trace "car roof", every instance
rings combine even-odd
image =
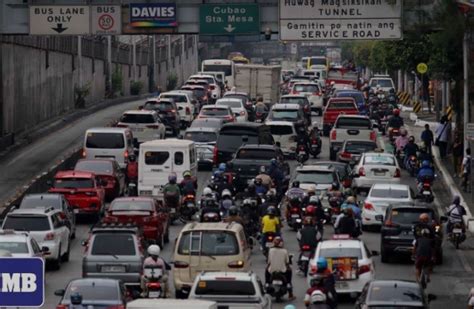
[[[26,241],[31,236],[26,232],[22,231],[8,230],[0,230],[0,241],[3,242],[9,242]]]
[[[363,115],[350,115],[342,114],[337,117],[339,118],[348,118],[361,119],[365,119],[369,120],[371,119],[367,116]]]
[[[299,81],[295,82],[295,86],[296,84],[307,85],[315,85],[319,86],[319,84],[315,82],[309,81]]]
[[[275,125],[286,126],[290,126],[294,127],[294,123],[289,121],[266,121],[265,124],[269,126]]]
[[[227,279],[228,278],[234,278],[239,280],[240,281],[252,281],[256,274],[250,271],[251,272],[223,272],[214,271],[210,272],[203,272],[199,274],[200,280],[214,280],[223,278]]]
[[[106,285],[111,286],[118,286],[120,282],[120,281],[116,279],[106,278],[77,278],[79,279],[74,279],[70,281],[68,285],[75,283],[82,283],[89,284],[97,286],[102,286]]]
[[[50,200],[60,200],[62,196],[62,194],[56,193],[37,193],[33,194],[27,194],[22,198],[25,199],[33,199]]]
[[[199,89],[204,90],[205,88],[204,86],[200,85],[186,85],[181,88],[192,88],[193,90],[195,89]],[[186,89],[180,89],[183,90],[188,90]]]
[[[377,142],[369,139],[347,139],[344,141],[344,145],[345,144],[349,142],[358,143],[356,142],[366,143],[370,143],[377,144]]]
[[[283,98],[307,98],[306,96],[302,95],[295,95],[287,94],[289,95],[285,95],[281,96],[281,100]],[[285,104],[284,102],[283,104]]]
[[[216,105],[220,102],[227,101],[231,101],[235,102],[242,103],[242,100],[237,98],[228,97],[225,97],[221,98],[216,101]]]
[[[372,151],[370,152],[366,152],[362,155],[366,156],[368,155],[375,156],[381,156],[394,157],[394,155],[390,153],[382,152],[376,152]]]
[[[359,248],[363,247],[362,244],[363,244],[361,240],[351,239],[331,239],[329,240],[325,240],[321,242],[321,249],[338,248]]]
[[[299,104],[291,103],[276,103],[278,104],[274,104],[272,108],[273,110],[276,109],[299,109],[301,108]]]
[[[147,110],[141,109],[143,110],[129,110],[122,113],[125,114],[134,114],[151,115],[156,114],[156,112],[152,110]]]
[[[94,127],[96,128],[91,128],[87,130],[87,133],[125,133],[126,131],[130,131],[130,129],[129,128],[111,127]]]
[[[225,109],[229,108],[228,106],[220,105],[204,105],[201,109],[201,110],[204,109],[214,109],[216,108],[221,109]]]
[[[229,91],[225,93],[223,97],[234,95],[244,96],[248,97],[248,93],[244,92],[236,91]]]
[[[408,190],[410,189],[409,185],[403,184],[398,184],[380,183],[375,183],[377,184],[373,184],[371,189],[391,190]]]
[[[69,170],[65,171],[60,171],[56,173],[55,178],[70,178],[74,177],[79,178],[92,178],[96,175],[94,173],[90,172],[82,171]]]
[[[154,202],[155,200],[154,198],[150,197],[143,197],[137,196],[139,197],[120,197],[116,198],[111,202],[122,201],[145,201]]]
[[[333,102],[337,103],[340,102],[345,102],[349,101],[356,102],[354,98],[350,97],[331,97],[330,99],[329,97],[328,103]]]
[[[187,95],[191,93],[186,90],[172,90],[174,91],[170,91],[159,94],[161,95]]]
[[[243,229],[242,225],[239,224],[234,222],[228,223],[219,222],[217,223],[203,223],[193,222],[187,224],[183,227],[182,232],[193,231],[197,230],[204,231],[208,230],[213,231],[230,231],[237,232]]]
[[[181,146],[186,146],[194,144],[194,142],[192,141],[173,138],[169,139],[159,140],[154,140],[145,142],[140,145],[141,147],[145,146],[162,146],[166,147]]]
[[[38,207],[40,208],[29,208],[25,209],[23,208],[15,209],[9,213],[8,212],[7,216],[12,215],[43,215],[47,216],[52,213],[59,212],[61,211],[56,209],[52,208]]]
[[[163,98],[154,97],[156,98],[148,98],[145,103],[162,103],[160,102],[169,103],[174,103],[174,100],[171,98],[167,98],[161,97]]]
[[[296,169],[296,171],[307,171],[324,172],[333,172],[335,169],[332,167],[324,165],[301,165],[303,166],[298,166]]]
[[[263,149],[272,150],[276,150],[278,147],[274,145],[264,144],[245,144],[238,148],[240,149],[237,150],[244,149]]]
[[[222,126],[222,130],[223,128],[234,127],[243,127],[256,128],[260,127],[265,126],[264,124],[251,122],[241,122],[237,123],[227,123]]]
[[[418,292],[421,296],[423,293],[420,289],[420,284],[414,281],[402,280],[373,280],[369,283],[370,289],[369,287],[368,294],[366,300],[367,305],[372,306],[382,306],[387,305],[394,304],[405,307],[404,305],[412,306],[416,306],[416,308],[420,308],[423,304],[423,299],[418,300],[416,299],[411,299],[409,294],[406,300],[395,299],[371,300],[371,296],[372,292],[381,287],[393,287],[393,289],[400,288],[419,291]]]
[[[206,74],[193,74],[195,75],[191,75],[188,79],[195,78],[215,78],[214,75]]]
[[[102,158],[95,158],[93,159],[79,159],[76,164],[80,162],[97,162],[112,163],[116,160],[112,159]]]

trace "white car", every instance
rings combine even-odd
[[[408,185],[402,184],[391,184],[377,183],[372,186],[364,202],[364,205],[362,209],[362,223],[363,227],[374,226],[381,226],[381,221],[376,220],[376,216],[380,215],[384,216],[387,208],[390,204],[399,205],[415,206],[415,195]]]
[[[220,98],[221,98],[221,89],[214,75],[206,74],[200,74],[196,75],[193,75],[188,78],[190,80],[206,80],[209,84],[209,88],[211,92],[211,95],[212,99],[216,100]]]
[[[233,98],[221,98],[223,99],[218,99],[215,104],[215,105],[222,106],[226,106],[230,107],[233,113],[236,120],[236,122],[244,122],[248,121],[248,113],[241,99]]]
[[[389,76],[381,75],[379,76],[375,75],[374,77],[370,79],[369,84],[370,87],[375,90],[380,85],[380,89],[384,91],[386,93],[388,93],[391,88],[395,89],[395,86],[393,80]]]
[[[140,143],[157,139],[164,139],[166,134],[166,127],[161,121],[156,111],[148,110],[130,110],[123,113],[116,127],[127,127],[131,129],[134,137]]]
[[[311,112],[316,111],[320,117],[323,111],[323,101],[322,90],[320,87],[319,83],[311,82],[298,82],[293,85],[291,94],[298,95],[303,95],[307,97],[311,105]]]
[[[293,122],[285,121],[267,121],[266,125],[270,127],[270,131],[274,139],[275,143],[280,143],[280,148],[285,156],[294,156],[297,146],[297,133]]]
[[[353,187],[358,190],[364,190],[368,191],[374,183],[391,183],[398,184],[401,180],[401,171],[396,158],[393,154],[378,152],[368,152],[363,154],[357,165],[355,166],[354,171]]]
[[[307,280],[308,286],[317,270],[316,261],[321,257],[325,258],[328,262],[328,267],[335,273],[336,281],[336,290],[337,294],[352,294],[361,293],[366,283],[375,278],[375,265],[372,256],[379,253],[369,251],[362,240],[348,238],[348,235],[335,235],[333,239],[320,242],[317,247],[314,257],[310,260]]]
[[[11,230],[0,230],[0,251],[3,250],[9,251],[12,257],[26,258],[33,257],[37,257],[43,259],[43,255],[49,251],[49,248],[41,248],[33,237],[32,237],[26,232],[22,232]]]
[[[50,250],[46,254],[46,260],[52,262],[55,268],[59,269],[62,261],[68,261],[69,257],[71,241],[70,239],[71,233],[64,219],[66,215],[60,211],[53,208],[40,208],[36,209],[17,209],[7,214],[3,222],[2,229],[7,230],[24,231],[28,231],[30,236],[36,240],[40,248],[46,247]]]
[[[197,101],[194,96],[192,91],[184,90],[173,90],[175,91],[165,92],[160,94],[160,98],[168,98],[173,99],[177,106],[181,124],[183,128],[189,126],[192,121],[193,121],[194,117],[194,111]]]
[[[268,309],[272,308],[272,302],[270,296],[264,292],[263,285],[258,276],[253,272],[201,272],[195,279],[188,298],[189,299],[217,301],[218,308],[224,308],[235,309],[239,308],[254,309]]]

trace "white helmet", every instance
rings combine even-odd
[[[229,197],[232,197],[232,195],[230,191],[231,190],[225,189],[222,191],[222,197],[227,197],[225,196]]]
[[[147,250],[148,254],[151,255],[159,256],[160,254],[161,249],[160,248],[158,245],[152,244],[154,245],[150,245]]]
[[[212,189],[208,187],[205,187],[203,190],[203,194],[204,196],[211,195],[212,193]]]
[[[314,304],[321,303],[325,303],[326,301],[326,296],[323,292],[319,290],[316,290],[312,292],[311,297],[311,303]]]

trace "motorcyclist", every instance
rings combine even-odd
[[[408,144],[409,140],[408,136],[407,135],[407,130],[404,128],[400,128],[400,134],[395,140],[395,146],[397,154],[401,153],[406,145]]]
[[[220,171],[215,173],[213,181],[214,181],[214,185],[216,192],[221,193],[226,189],[232,192],[233,190],[232,186],[228,183],[227,179],[225,179],[222,177],[222,173]],[[220,194],[219,197],[220,198],[221,198]]]
[[[313,223],[312,217],[305,217],[302,229],[299,230],[297,234],[297,239],[299,243],[301,249],[304,245],[309,246],[310,250],[313,254],[319,242],[322,238],[322,236],[319,231]],[[300,249],[300,255],[297,261],[300,261],[302,252]]]
[[[423,213],[419,215],[419,219],[417,223],[413,226],[413,230],[415,238],[415,239],[421,237],[421,231],[424,230],[428,230],[430,233],[429,237],[433,239],[436,237],[435,230],[433,229],[433,225],[431,221],[431,219],[428,213]]]
[[[297,139],[297,145],[300,146],[304,146],[304,149],[306,153],[308,152],[309,138],[308,133],[304,126],[300,126],[299,128],[298,126]]]
[[[357,204],[354,196],[349,196],[346,200],[341,206],[341,209],[344,209],[348,207],[351,208],[355,219],[359,220],[363,219],[361,217],[361,210]]]
[[[423,181],[428,180],[431,182],[434,180],[435,176],[434,170],[431,166],[430,162],[426,160],[424,161],[422,161],[421,167],[418,172],[417,177],[417,179],[418,183],[422,185],[423,183]]]
[[[229,208],[228,215],[224,220],[224,222],[228,222],[228,223],[232,222],[236,222],[242,225],[243,226],[245,226],[243,218],[239,215],[239,212],[237,207],[235,206],[233,206]]]
[[[267,212],[265,216],[263,216],[261,220],[262,232],[261,243],[262,249],[262,251],[264,247],[266,242],[266,234],[269,233],[273,233],[276,235],[280,235],[280,230],[282,226],[280,220],[276,214],[276,208],[273,206],[271,206],[267,208]]]
[[[331,205],[332,206],[338,204],[336,205],[340,205],[343,201],[343,194],[340,190],[340,186],[339,183],[335,182],[334,181],[331,185],[330,189],[328,190],[326,194]]]
[[[268,111],[267,105],[263,102],[263,97],[259,97],[256,102],[255,106],[255,110],[262,110],[266,112],[267,111]]]
[[[201,208],[201,218],[200,216],[201,222],[204,222],[205,220],[205,215],[209,213],[215,213],[217,216],[216,221],[221,221],[222,219],[219,209],[219,205],[216,201],[215,199],[210,199],[206,201],[206,202]]]
[[[430,165],[432,165],[433,159],[432,155],[427,151],[427,148],[424,142],[423,143],[421,147],[419,147],[418,162],[428,161]]]
[[[405,154],[404,166],[408,169],[408,161],[411,156],[417,156],[419,149],[418,145],[415,142],[415,137],[410,135],[408,143],[405,146],[403,150]]]
[[[272,179],[268,174],[267,169],[266,167],[262,165],[259,169],[259,174],[254,178],[257,179],[261,179],[262,185],[263,185],[268,188],[267,189],[267,190],[271,188],[272,184]]]
[[[460,203],[460,197],[458,196],[454,196],[452,204],[448,209],[446,215],[447,213],[448,218],[447,229],[448,234],[451,234],[454,225],[456,224],[460,224],[462,228],[463,232],[464,235],[465,233],[465,227],[463,219],[463,215],[464,216],[467,214],[465,208]]]
[[[221,199],[219,203],[220,205],[220,209],[224,215],[224,217],[226,217],[230,208],[234,205],[234,202],[232,198],[232,194],[230,190],[226,189],[222,190]]]
[[[178,208],[179,206],[181,194],[181,190],[179,186],[176,182],[177,182],[177,177],[175,173],[171,173],[168,177],[168,183],[164,186],[163,191],[165,202],[168,207],[173,207]]]
[[[311,305],[320,305],[316,308],[320,309],[325,307],[321,307],[322,304],[326,304],[327,308],[331,308],[329,305],[329,299],[333,298],[332,294],[328,291],[324,285],[324,275],[316,275],[311,278],[310,283],[310,288],[306,292],[304,299],[304,303],[306,307],[311,308]]]
[[[128,159],[128,161],[126,169],[127,182],[136,182],[138,178],[138,163],[136,160],[136,156],[133,154],[131,154]]]
[[[316,186],[314,185],[310,185],[307,190],[306,193],[306,195],[303,201],[303,203],[304,205],[308,205],[311,197],[316,195]]]
[[[292,186],[286,193],[286,195],[288,198],[289,199],[294,196],[298,197],[303,201],[306,196],[306,192],[301,188],[300,187],[300,183],[298,180],[294,180],[296,181],[293,181]]]
[[[321,284],[328,293],[331,293],[331,296],[327,300],[328,305],[332,308],[337,308],[337,295],[335,287],[336,280],[334,275],[330,269],[328,268],[328,264],[326,258],[321,257],[316,260],[316,272],[311,274],[314,277],[322,277],[322,281]],[[311,295],[313,291],[317,289],[313,287],[307,290],[306,294],[307,295]],[[305,295],[305,301],[306,297]]]
[[[307,211],[306,214],[313,217],[313,223],[316,224],[321,234],[325,233],[324,232],[324,224],[323,220],[325,219],[326,214],[325,214],[323,206],[319,197],[317,196],[313,196],[309,198],[309,203],[306,208]],[[312,206],[314,209],[314,214],[311,208]]]
[[[400,111],[398,108],[394,108],[392,112],[392,116],[388,119],[387,126],[389,128],[394,128],[398,129],[403,126],[404,126],[404,122],[402,117],[400,117]]]
[[[159,246],[155,244],[148,246],[147,252],[149,256],[144,260],[143,265],[143,270],[148,266],[154,266],[162,268],[162,276],[160,282],[164,284],[164,299],[169,295],[168,282],[168,272],[171,268],[164,259],[159,256],[161,251]],[[147,283],[150,280],[143,275],[141,277],[141,281],[142,297],[146,297],[148,293],[147,288]]]
[[[357,228],[356,222],[354,218],[352,208],[348,207],[342,210],[342,214],[338,216],[334,225],[336,235],[337,234],[346,234],[351,236],[352,237],[357,237],[359,236],[359,232]]]
[[[285,179],[285,175],[278,162],[276,158],[272,158],[270,162],[270,166],[268,172],[268,174],[272,179],[276,187],[278,192],[281,192]]]
[[[398,98],[395,93],[395,89],[393,88],[392,87],[389,91],[388,97],[387,99],[389,103],[390,104],[391,104],[393,108],[398,108]]]
[[[198,186],[197,183],[197,179],[193,177],[191,171],[187,170],[188,171],[183,172],[183,179],[180,184],[181,191],[184,197],[186,195],[191,195],[196,196],[196,191]]]
[[[422,229],[418,238],[413,241],[413,253],[415,257],[416,280],[419,282],[422,269],[425,268],[426,272],[427,282],[430,282],[430,276],[432,271],[435,246],[435,242],[433,238],[431,238],[429,229]]]
[[[268,191],[268,187],[265,185],[264,184],[262,178],[255,178],[254,181],[256,194],[259,195],[265,195]]]
[[[268,263],[265,274],[267,288],[271,279],[271,274],[277,272],[285,274],[288,291],[289,296],[287,297],[290,301],[295,299],[293,294],[292,279],[292,273],[289,254],[287,250],[283,246],[283,241],[279,236],[274,238],[274,246],[269,250],[268,257]]]

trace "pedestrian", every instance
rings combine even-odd
[[[436,137],[435,146],[436,144],[439,148],[440,156],[443,160],[446,157],[447,153],[447,149],[449,138],[451,134],[451,125],[446,115],[443,115],[440,120],[439,124],[437,126],[435,131]]]
[[[471,149],[467,147],[466,152],[466,153],[463,159],[462,164],[462,187],[465,192],[469,191],[468,190],[468,184],[470,179],[471,167]]]
[[[462,173],[460,170],[464,150],[464,146],[462,141],[458,133],[455,133],[454,141],[452,147],[453,163],[454,177],[461,177]]]
[[[421,139],[424,143],[428,153],[431,155],[432,154],[432,150],[431,148],[433,144],[434,136],[433,138],[433,133],[430,129],[430,128],[429,124],[425,124],[425,129],[421,134]]]

